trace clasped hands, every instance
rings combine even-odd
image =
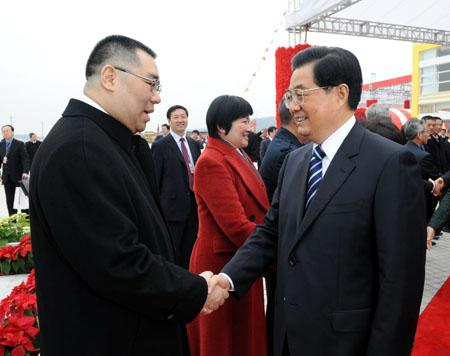
[[[206,315],[210,314],[221,306],[229,296],[228,292],[230,288],[228,280],[223,276],[219,275],[215,275],[210,271],[206,271],[199,274],[207,281],[208,285],[208,295],[205,303],[202,309],[201,314]]]
[[[445,185],[445,182],[443,178],[441,177],[433,181],[430,177],[429,181],[434,182],[434,188],[432,192],[434,196],[440,196]]]

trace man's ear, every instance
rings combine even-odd
[[[118,74],[115,68],[111,65],[108,64],[103,67],[102,68],[100,72],[100,82],[102,87],[109,91],[114,91],[116,88],[118,80],[117,74]]]
[[[349,88],[347,84],[340,84],[337,88],[338,95],[339,101],[340,101],[345,104],[347,104],[349,95]]]

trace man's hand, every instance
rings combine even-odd
[[[432,247],[432,242],[435,235],[435,231],[433,227],[427,226],[427,248],[429,251]]]
[[[444,187],[445,183],[443,178],[442,177],[437,179],[434,182],[435,186],[432,192],[434,196],[440,196]]]
[[[200,274],[200,276],[204,277],[208,284],[208,296],[206,300],[205,304],[200,314],[206,315],[211,313],[219,308],[225,301],[229,296],[228,290],[230,288],[228,280],[222,276],[218,275],[213,275],[213,273],[209,271],[206,271]]]

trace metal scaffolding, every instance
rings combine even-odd
[[[358,36],[414,42],[421,43],[428,43],[444,45],[450,45],[450,31],[443,29],[435,29],[416,26],[411,26],[381,22],[364,19],[358,19],[335,17],[334,15],[362,1],[361,5],[366,2],[362,0],[324,1],[320,3],[314,3],[310,1],[300,0],[289,0],[289,12],[286,16],[286,28],[289,33],[290,42],[295,44],[300,43],[303,35],[305,43],[308,31]]]

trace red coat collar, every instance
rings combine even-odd
[[[241,178],[244,184],[264,209],[270,208],[264,183],[257,170],[253,171],[248,165],[235,148],[218,138],[209,137],[207,142],[206,149],[212,149],[218,151],[223,154],[224,158],[233,169]],[[249,162],[252,162],[250,157],[244,152]]]

